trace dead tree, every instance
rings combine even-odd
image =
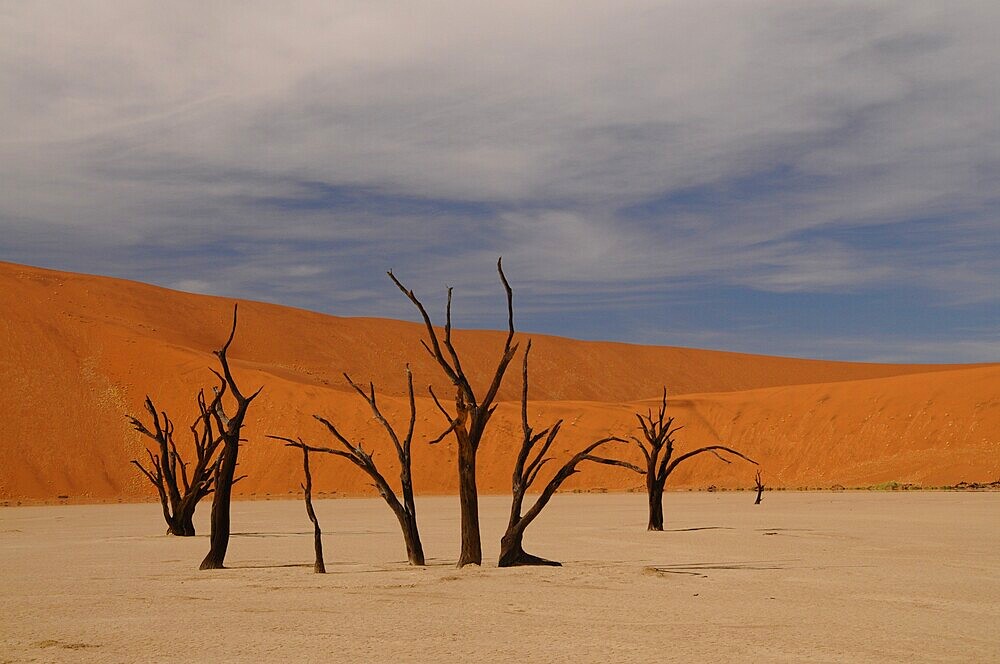
[[[761,503],[762,499],[762,494],[766,486],[762,483],[761,472],[758,468],[755,475],[755,487],[757,492],[756,496],[755,505]]]
[[[315,554],[314,573],[326,573],[322,544],[322,532],[312,504],[312,477],[310,469],[309,454],[311,448],[300,439],[294,440],[273,436],[267,437],[286,441],[286,446],[300,448],[303,453],[303,466],[305,482],[300,485],[304,493],[304,499],[307,515],[314,528],[314,548]]]
[[[232,329],[228,338],[220,350],[214,352],[220,362],[222,373],[213,371],[223,385],[217,392],[211,413],[223,442],[220,464],[216,474],[211,519],[210,549],[200,566],[202,570],[223,568],[230,535],[230,509],[233,484],[240,479],[235,476],[242,430],[249,407],[255,398],[261,393],[262,387],[249,396],[245,396],[238,386],[228,362],[227,353],[235,335],[237,324],[238,305],[234,305]],[[226,415],[221,401],[222,393],[227,389],[237,404],[232,417]]]
[[[312,504],[312,476],[310,471],[309,458],[309,450],[306,445],[302,444],[298,446],[303,450],[303,465],[305,480],[304,484],[301,484],[304,494],[304,499],[307,515],[314,527],[314,546],[315,554],[314,573],[326,573],[322,544],[322,532]],[[303,443],[300,439],[298,443]]]
[[[482,397],[477,396],[462,366],[459,355],[452,342],[451,306],[452,288],[447,289],[446,320],[442,340],[438,335],[426,310],[413,291],[408,289],[389,270],[388,275],[419,311],[425,324],[428,340],[420,342],[453,384],[455,391],[455,414],[450,414],[430,387],[429,391],[435,403],[448,422],[447,429],[438,439],[442,439],[449,433],[453,433],[458,447],[458,473],[461,516],[461,549],[458,563],[459,567],[469,564],[482,565],[482,553],[479,520],[476,472],[477,454],[483,435],[496,407],[494,403],[507,368],[516,353],[517,345],[512,343],[514,338],[512,291],[502,269],[502,261],[498,259],[497,270],[506,294],[508,321],[508,331],[501,354],[489,386]]]
[[[528,357],[531,347],[529,340],[524,355],[522,371],[523,384],[521,398],[522,442],[512,475],[512,502],[510,518],[506,531],[501,540],[501,549],[498,566],[503,567],[534,565],[560,566],[561,563],[526,553],[523,548],[524,531],[539,514],[566,479],[578,472],[577,465],[585,461],[615,465],[615,460],[594,456],[593,452],[604,445],[613,442],[627,442],[619,437],[606,437],[592,443],[576,454],[556,471],[528,511],[522,515],[525,495],[536,479],[540,470],[551,458],[545,456],[559,433],[563,420],[558,420],[552,426],[535,433],[528,423],[527,407],[528,391]]]
[[[268,436],[274,439],[284,441],[291,446],[300,447],[307,452],[316,452],[329,454],[344,458],[368,475],[372,479],[373,484],[398,520],[402,532],[408,560],[411,565],[420,566],[426,565],[418,528],[413,490],[411,445],[416,421],[416,410],[412,374],[406,366],[409,407],[409,420],[405,436],[401,439],[394,428],[384,416],[378,404],[374,385],[370,382],[367,392],[346,374],[345,378],[350,385],[367,403],[376,419],[392,441],[400,466],[399,476],[401,501],[373,460],[374,453],[364,450],[361,444],[353,444],[327,419],[314,414],[315,419],[323,424],[344,449],[337,449],[307,445],[301,441],[278,436]],[[432,442],[439,442],[443,436]]]
[[[211,412],[218,406],[221,390],[211,404],[206,404],[203,391],[199,391],[197,398],[200,415],[190,427],[193,438],[196,455],[196,462],[189,475],[188,467],[178,450],[173,437],[174,425],[165,411],[158,412],[149,395],[145,400],[145,408],[151,416],[152,430],[135,417],[126,416],[134,430],[155,441],[158,452],[146,449],[149,460],[148,467],[138,460],[131,461],[153,485],[157,489],[165,521],[168,525],[167,534],[181,536],[195,536],[193,518],[198,502],[213,491],[215,477],[218,472],[221,458],[216,452],[223,438],[216,433]]]
[[[665,387],[660,406],[655,416],[651,409],[646,414],[636,413],[642,439],[635,436],[629,436],[642,452],[646,465],[645,469],[624,461],[614,460],[611,464],[622,466],[645,476],[649,510],[648,531],[663,531],[663,495],[667,479],[680,463],[703,453],[711,453],[725,463],[731,463],[720,452],[731,454],[756,465],[758,463],[736,450],[722,445],[713,445],[702,447],[673,458],[675,441],[673,435],[684,427],[674,427],[674,417],[666,417],[667,401],[667,392]]]

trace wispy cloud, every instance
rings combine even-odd
[[[420,6],[367,2],[193,5],[93,2],[20,3],[0,11],[0,255],[6,259],[137,278],[199,291],[259,298],[350,315],[411,316],[383,277],[390,266],[436,302],[444,283],[459,286],[461,324],[495,325],[493,259],[503,253],[515,282],[524,323],[546,332],[645,341],[647,329],[674,329],[679,336],[653,335],[661,343],[682,340],[684,327],[730,335],[730,325],[746,326],[727,347],[772,352],[767,335],[752,337],[756,325],[783,326],[800,354],[866,359],[883,352],[878,345],[838,344],[837,338],[909,339],[899,359],[998,359],[994,345],[966,336],[963,325],[1000,325],[1000,120],[1000,57],[994,45],[1000,7],[994,2],[776,2],[622,3],[430,3]],[[825,319],[829,306],[845,320],[820,337],[804,321]],[[927,334],[953,347],[920,345]]]

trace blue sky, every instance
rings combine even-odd
[[[492,264],[501,253],[515,290],[517,323],[522,330],[576,337],[836,359],[918,362],[1000,361],[1000,48],[994,44],[1000,9],[995,2],[736,2],[513,3],[494,8],[475,3],[307,2],[285,3],[11,3],[0,7],[0,259],[141,280],[184,290],[265,300],[337,314],[414,318],[383,272],[389,267],[439,309],[446,284],[456,286],[455,323],[464,327],[502,327],[502,296]]]

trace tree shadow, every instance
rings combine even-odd
[[[706,571],[736,570],[763,571],[798,569],[817,570],[839,568],[858,568],[873,567],[869,565],[800,565],[801,559],[786,559],[788,560],[739,561],[713,562],[648,566],[644,568],[644,573],[658,576],[665,576],[671,574],[689,575],[704,578],[708,578]]]
[[[750,570],[754,571],[773,570],[782,570],[794,567],[791,563],[798,562],[798,559],[780,561],[742,561],[712,562],[681,564],[647,566],[644,571],[648,574],[661,576],[671,574],[689,575],[704,578],[709,576],[704,571],[721,570]]]
[[[233,565],[227,565],[226,569],[267,569],[290,568],[307,568],[312,569],[315,563],[288,563],[286,564],[255,564]]]
[[[342,574],[358,574],[385,573],[420,570],[430,568],[453,568],[457,565],[455,560],[429,559],[424,566],[414,566],[409,564],[407,560],[402,560],[375,566],[363,561],[344,561],[334,562],[326,561],[327,573],[331,575]],[[226,569],[254,569],[313,568],[314,562],[306,563],[272,563],[227,565]]]

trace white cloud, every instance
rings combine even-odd
[[[169,287],[176,290],[200,294],[212,294],[212,286],[208,281],[196,279],[183,279],[169,284]]]
[[[330,306],[313,281],[334,278],[346,303],[376,314],[399,314],[398,307],[367,298],[384,265],[408,272],[425,289],[467,274],[470,297],[493,298],[490,257],[503,252],[525,290],[544,298],[613,286],[621,302],[694,281],[780,292],[825,292],[916,284],[952,302],[996,301],[997,257],[981,248],[996,245],[1000,159],[1000,56],[994,43],[1000,5],[990,1],[943,3],[924,1],[786,3],[777,1],[400,3],[394,2],[187,3],[47,2],[6,4],[0,16],[0,232],[0,251],[10,260],[86,261],[49,239],[53,233],[94,249],[91,270],[102,271],[98,255],[114,250],[132,254],[140,276],[166,282],[210,280],[216,292],[276,294],[301,306]],[[937,217],[937,233],[909,246],[858,246],[835,233]],[[255,257],[253,266],[200,262],[198,255],[223,250]],[[334,197],[329,207],[291,205],[318,193]],[[150,267],[143,260],[157,248],[168,250],[170,260]],[[343,206],[336,192],[363,192],[362,199]]]

